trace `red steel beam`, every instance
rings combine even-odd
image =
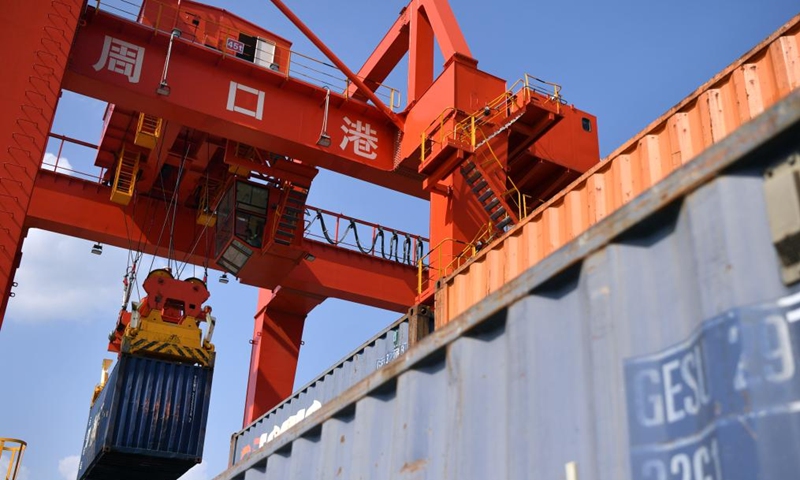
[[[322,302],[325,298],[286,288],[273,290],[260,290],[255,318],[251,358],[244,413],[243,426],[247,426],[292,394],[305,319],[312,309]]]
[[[414,304],[416,292],[416,268],[313,241],[305,241],[304,245],[310,254],[281,283],[281,287],[272,291],[261,289],[255,320],[250,370],[243,425],[247,425],[274,407],[292,393],[295,374],[305,319],[311,311],[328,297],[333,297],[404,313]]]
[[[404,9],[400,15],[373,52],[358,72],[357,76],[364,79],[365,84],[375,89],[384,81],[408,51],[409,43],[409,28],[408,9]],[[359,97],[358,88],[351,84],[348,88],[348,95]],[[416,99],[409,97],[409,103]]]
[[[302,160],[308,164],[325,168],[421,198],[427,198],[418,180],[394,173],[398,129],[375,106],[331,92],[327,132],[331,138],[330,146],[318,146],[324,114],[325,90],[210,48],[179,39],[174,41],[169,64],[169,96],[156,93],[166,58],[168,39],[163,35],[154,35],[153,28],[89,9],[84,26],[78,31],[63,88],[116,104],[127,109],[145,112],[186,126]],[[106,42],[112,52],[121,45],[141,63],[129,68],[110,63]]]
[[[126,249],[140,247],[148,254],[159,253],[165,256],[169,244],[168,229],[161,233],[168,207],[163,200],[149,197],[139,197],[126,207],[109,202],[111,187],[41,169],[38,174],[25,221],[25,227],[40,229],[115,246]],[[214,244],[202,235],[214,232],[196,224],[196,211],[179,206],[175,218],[173,246],[177,260],[189,259],[190,263],[203,264],[210,253],[205,251],[206,244]],[[193,254],[189,255],[195,242],[197,245]]]
[[[0,164],[0,327],[3,321],[8,300],[12,293],[15,273],[21,259],[21,245],[26,232],[24,218],[33,191],[36,174],[42,162],[60,91],[60,86],[81,10],[83,0],[62,0],[58,1],[32,0],[23,2],[4,2],[0,10],[0,58],[4,67],[0,92]]]
[[[168,235],[161,232],[167,210],[163,201],[142,196],[125,208],[109,201],[110,187],[40,169],[37,177],[24,227],[41,229],[125,248],[136,248],[141,238],[143,251],[149,254],[156,252],[166,253],[169,242]],[[323,298],[331,297],[395,311],[403,312],[415,302],[416,268],[361,253],[306,239],[300,248],[312,255],[298,264],[276,256],[255,254],[249,261],[264,267],[251,269],[255,272],[252,276],[240,278],[242,283],[270,289],[280,285]],[[213,245],[213,241],[206,242],[205,236],[214,232],[196,224],[196,210],[178,206],[173,244],[176,259],[202,265],[213,252],[205,252],[206,245]]]
[[[319,296],[337,298],[361,304],[398,312],[405,313],[415,302],[417,283],[417,271],[416,266],[407,265],[320,242],[305,239],[302,246],[315,260],[303,260],[281,284],[284,286]]]
[[[309,40],[327,56],[368,99],[390,120],[401,130],[403,129],[403,121],[386,106],[364,82],[347,67],[327,46],[323,41],[312,32],[310,28],[303,23],[281,0],[270,0],[293,24],[304,33]]]
[[[447,0],[413,0],[401,12],[398,18],[361,68],[358,75],[369,85],[376,85],[383,81],[399,62],[405,53],[409,53],[408,68],[408,105],[412,110],[416,101],[421,98],[433,81],[434,38],[439,46],[446,64],[450,63],[453,57],[458,56],[463,61],[477,67],[477,61],[473,59],[466,41]],[[347,91],[352,95],[356,94],[356,86],[351,85]]]

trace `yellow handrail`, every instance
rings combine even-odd
[[[15,480],[19,472],[19,468],[21,463],[22,457],[27,446],[26,442],[18,439],[10,438],[0,438],[0,458],[3,458],[5,452],[9,452],[10,456],[5,474],[0,471],[0,478],[4,478],[6,480]],[[5,445],[10,443],[10,446]]]
[[[427,154],[427,142],[437,143],[434,132],[438,132],[438,143],[444,143],[449,139],[455,143],[459,143],[470,146],[474,152],[480,145],[487,144],[490,160],[496,162],[500,167],[504,168],[488,143],[489,139],[481,127],[492,123],[501,118],[507,118],[525,105],[530,99],[533,92],[545,97],[549,101],[556,102],[558,112],[563,102],[560,85],[540,79],[526,73],[522,78],[513,83],[510,88],[489,102],[481,109],[454,124],[452,131],[445,131],[444,125],[447,118],[458,111],[453,107],[445,108],[439,116],[421,133],[421,163],[425,162]],[[513,193],[517,198],[518,218],[522,220],[527,214],[527,196],[522,193],[510,177],[506,177],[511,186],[509,190],[502,193],[503,197]],[[536,87],[536,83],[546,86],[549,88]],[[520,94],[522,98],[520,103]],[[479,135],[481,139],[479,144]]]
[[[435,247],[431,248],[427,254],[418,259],[418,294],[421,294],[423,290],[423,276],[425,268],[425,260],[431,258],[433,254],[438,252],[437,268],[435,269],[439,274],[436,278],[440,278],[445,269],[441,267],[442,263],[442,248],[445,244],[450,243],[462,244],[465,245],[465,249],[470,247],[470,244],[464,241],[453,238],[446,238],[439,242]],[[428,262],[428,270],[432,269],[430,262]],[[457,259],[460,254],[455,256]],[[452,264],[452,260],[448,265]]]
[[[447,136],[444,130],[444,125],[447,118],[458,113],[458,111],[453,107],[448,107],[442,110],[442,111],[423,133],[426,135],[426,138],[432,138],[431,132],[439,132],[439,139],[438,143],[443,143]],[[430,140],[435,142],[437,140]]]
[[[489,124],[501,118],[506,118],[526,104],[531,99],[531,92],[536,92],[550,100],[555,101],[559,110],[563,101],[560,94],[561,86],[554,83],[545,81],[525,73],[523,78],[513,83],[510,88],[497,97],[487,103],[484,107],[460,120],[453,127],[452,131],[445,131],[444,126],[446,119],[453,113],[459,113],[454,107],[445,108],[442,112],[425,130],[422,137],[423,143],[420,160],[425,161],[425,141],[429,141],[442,144],[451,139],[456,143],[460,143],[471,146],[473,150],[477,147],[477,131],[484,125]],[[552,93],[540,87],[534,86],[535,81],[552,88]],[[434,137],[433,132],[438,132],[438,140]],[[522,102],[517,101],[522,94]]]
[[[438,252],[437,268],[433,269],[436,274],[436,278],[442,278],[458,268],[465,262],[476,255],[478,250],[478,245],[487,243],[492,240],[494,233],[493,224],[489,222],[481,228],[471,242],[467,242],[453,238],[447,238],[441,241],[426,254],[418,260],[418,294],[420,295],[424,292],[423,285],[423,278],[425,270],[425,259],[431,258],[434,253]],[[450,262],[443,266],[442,247],[448,243],[464,244],[464,248],[457,254],[455,254]],[[430,280],[431,266],[429,261],[428,270],[428,280]]]
[[[518,214],[518,220],[523,219],[527,214],[527,206],[526,195],[522,194],[511,177],[511,176],[506,175],[505,179],[511,184],[511,188],[501,194],[504,197],[511,193],[515,193],[517,198]],[[489,142],[484,142],[490,155],[490,161],[494,161],[502,170],[504,168],[498,157],[494,152]],[[485,135],[481,132],[484,136],[484,140],[486,140]]]

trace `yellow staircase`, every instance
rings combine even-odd
[[[143,113],[140,113],[134,140],[134,144],[140,147],[150,150],[154,149],[161,134],[162,126],[163,122],[161,118]]]
[[[141,154],[130,150],[123,147],[118,158],[117,168],[112,188],[110,200],[115,203],[126,206],[130,203],[134,191]]]

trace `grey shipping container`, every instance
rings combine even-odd
[[[305,417],[310,416],[324,404],[332,400],[376,370],[399,358],[409,348],[409,316],[404,316],[377,334],[328,370],[298,390],[290,397],[232,437],[230,464],[237,462],[252,451],[259,449]]]
[[[175,480],[201,460],[209,405],[213,370],[209,368],[122,354],[119,358],[104,388],[91,408],[80,462],[78,479],[83,480]]]
[[[786,231],[799,231],[798,171],[783,182],[784,196],[765,191],[765,170],[797,153],[800,146],[800,90],[762,114],[520,276],[411,348],[403,357],[372,374],[216,478],[222,479],[496,479],[713,480],[794,479],[800,477],[800,294],[797,286],[784,285],[767,212],[784,210],[796,223],[779,225]],[[798,257],[800,249],[782,244],[782,258]]]

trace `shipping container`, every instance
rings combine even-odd
[[[396,360],[409,349],[409,329],[410,317],[406,315],[383,330],[318,377],[296,391],[293,395],[233,436],[230,455],[230,464],[237,462],[246,455],[272,441],[293,425],[307,417],[376,370],[381,368]]]
[[[119,358],[104,388],[91,408],[79,468],[79,480],[174,480],[201,461],[209,406],[213,371],[209,368],[123,354]]]
[[[713,480],[794,479],[800,470],[800,288],[781,274],[786,261],[797,260],[799,235],[782,235],[800,230],[800,91],[795,92],[649,189],[428,336],[395,361],[378,370],[220,475],[216,479],[492,479]]]
[[[792,92],[800,87],[800,13],[782,27],[653,122],[566,188],[537,208],[492,248],[485,248],[441,284],[436,301],[436,325],[443,325],[561,247],[720,140]]]

